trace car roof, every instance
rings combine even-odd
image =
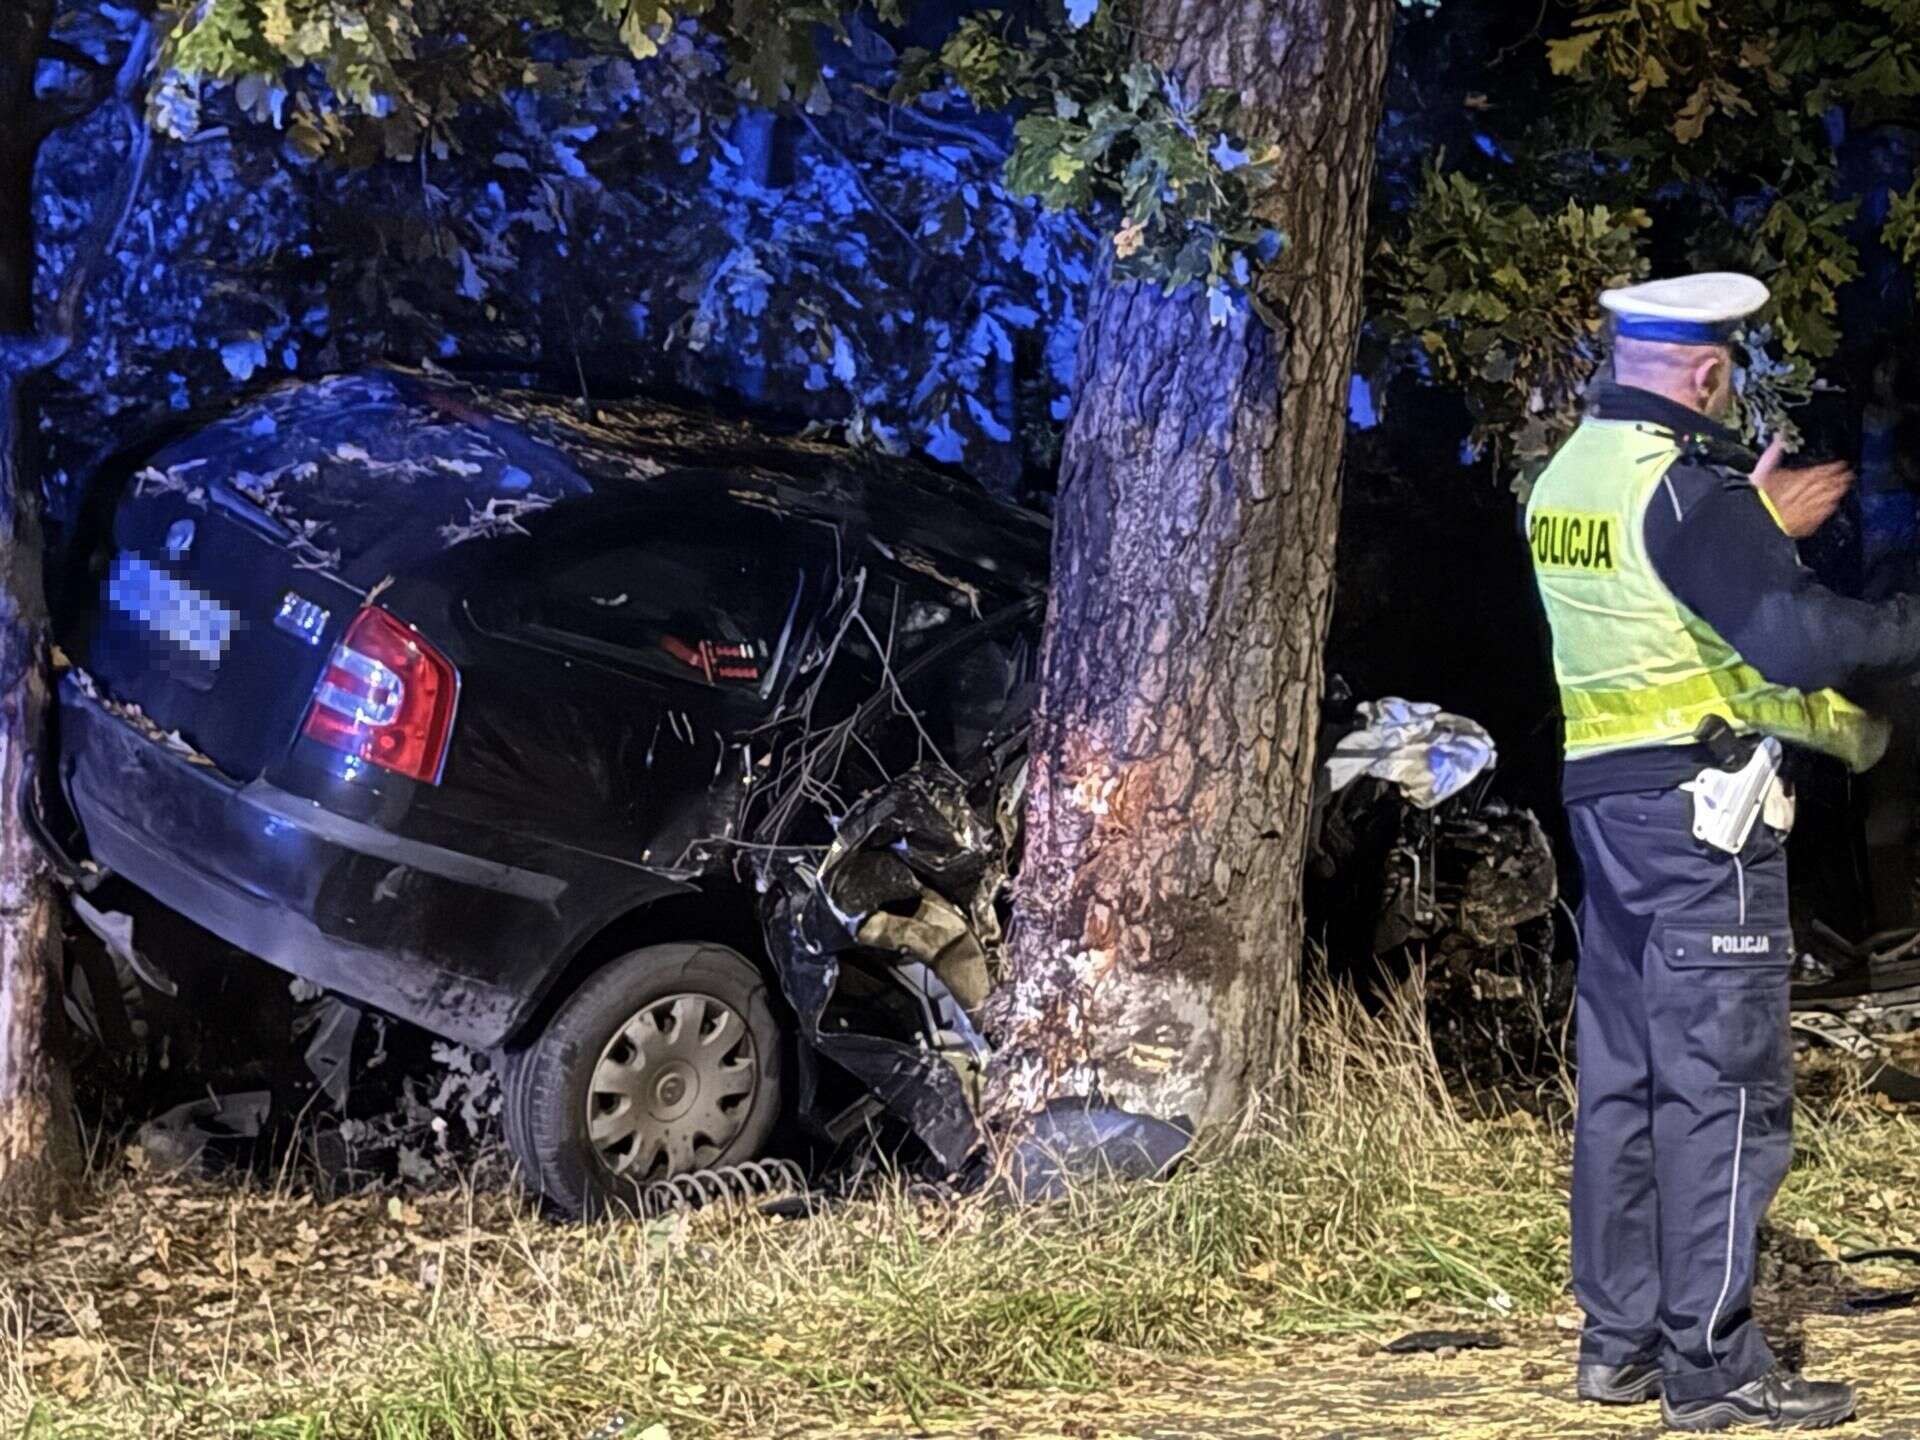
[[[383,366],[382,372],[406,398],[467,419],[510,428],[551,450],[592,487],[593,496],[569,502],[576,518],[600,504],[620,505],[653,489],[672,489],[678,504],[699,503],[703,489],[685,482],[693,476],[715,476],[705,495],[719,510],[745,506],[838,524],[853,521],[887,553],[911,570],[950,564],[1002,592],[1025,594],[1045,591],[1051,528],[1044,515],[995,498],[972,480],[916,461],[813,436],[777,434],[762,425],[652,398],[584,404],[549,392],[471,383],[446,375]]]
[[[474,539],[574,528],[656,496],[682,515],[723,527],[745,507],[830,525],[843,541],[877,550],[900,567],[1003,602],[1045,593],[1050,535],[1046,517],[996,499],[971,480],[921,463],[650,398],[587,404],[548,392],[465,380],[441,371],[382,365],[347,374],[280,384],[160,452],[155,464],[199,480],[228,474],[245,490],[272,489],[274,513],[309,536],[322,565],[362,585]]]

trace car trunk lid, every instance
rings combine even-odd
[[[252,779],[288,752],[327,657],[357,610],[392,576],[408,572],[468,539],[521,532],[524,519],[588,487],[550,452],[467,411],[410,393],[395,377],[377,371],[278,391],[158,454],[134,478],[119,510],[96,615],[76,658],[109,703],[130,707],[237,779]]]

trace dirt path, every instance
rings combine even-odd
[[[1151,1378],[1099,1396],[1048,1395],[995,1407],[958,1426],[923,1431],[904,1416],[890,1417],[895,1428],[869,1430],[870,1440],[930,1433],[944,1440],[1429,1440],[1638,1440],[1664,1435],[1657,1405],[1623,1410],[1579,1404],[1571,1396],[1575,1334],[1551,1324],[1507,1330],[1508,1347],[1494,1351],[1466,1351],[1449,1358],[1361,1354],[1361,1341],[1316,1342],[1212,1364],[1156,1370]],[[1819,1314],[1778,1316],[1771,1330],[1814,1376],[1853,1378],[1861,1387],[1861,1418],[1836,1434],[1851,1440],[1913,1440],[1920,1435],[1920,1309],[1854,1316]]]

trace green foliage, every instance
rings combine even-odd
[[[91,326],[67,367],[59,469],[86,469],[93,444],[128,440],[97,409],[136,418],[155,398],[183,409],[217,402],[237,385],[350,368],[370,357],[521,360],[571,389],[581,355],[595,384],[662,384],[709,394],[750,393],[783,413],[842,428],[854,442],[966,464],[983,482],[1005,486],[1049,461],[1065,410],[1095,238],[1082,222],[1009,193],[1002,180],[1006,152],[948,91],[901,111],[865,85],[838,79],[829,113],[739,130],[720,122],[736,94],[724,46],[690,21],[681,23],[647,62],[604,53],[546,67],[539,83],[463,109],[444,128],[445,158],[423,150],[412,164],[384,158],[385,125],[323,110],[355,164],[292,165],[271,126],[235,123],[249,83],[207,87],[200,143],[158,146],[146,195],[96,299],[114,323]],[[92,203],[117,161],[94,133],[63,134],[43,169],[41,238],[51,275],[89,232]],[[734,140],[776,133],[788,163],[771,179]]]
[[[462,106],[516,89],[561,83],[560,68],[529,53],[529,37],[556,30],[643,60],[655,56],[683,21],[696,21],[726,48],[733,85],[765,104],[793,103],[817,115],[830,104],[816,43],[821,33],[844,38],[853,0],[417,0],[199,0],[170,30],[150,108],[156,125],[179,137],[196,131],[206,82],[231,82],[249,114],[286,125],[299,152],[365,161],[449,154]],[[983,109],[1019,112],[1005,178],[1014,195],[1039,197],[1052,210],[1092,211],[1111,221],[1117,273],[1174,288],[1196,281],[1208,287],[1218,319],[1280,241],[1258,215],[1260,197],[1272,186],[1271,153],[1242,137],[1237,99],[1224,89],[1189,95],[1158,70],[1131,61],[1131,34],[1118,1],[1071,0],[1047,25],[1018,26],[993,9],[966,16],[938,54],[909,53],[893,98],[912,102],[950,81]],[[881,0],[881,17],[900,18],[904,0]]]
[[[1483,166],[1470,154],[1460,176],[1431,178],[1387,225],[1375,290],[1389,299],[1375,319],[1393,345],[1434,349],[1430,314],[1442,318],[1434,377],[1464,389],[1480,441],[1522,470],[1562,420],[1561,403],[1578,391],[1572,377],[1591,364],[1597,292],[1606,270],[1644,275],[1654,255],[1660,271],[1737,269],[1759,276],[1774,300],[1758,320],[1745,411],[1791,431],[1790,407],[1810,392],[1817,366],[1838,355],[1838,292],[1861,274],[1856,201],[1840,198],[1835,115],[1846,129],[1887,123],[1920,124],[1920,0],[1575,0],[1547,14],[1557,23],[1535,51],[1537,71],[1514,90],[1526,98],[1487,116],[1502,162]],[[1910,269],[1920,273],[1920,187],[1894,197],[1881,236]],[[1576,289],[1564,295],[1528,293],[1514,305],[1514,277],[1558,274],[1564,264]],[[1610,244],[1591,251],[1563,228],[1569,213],[1608,220]],[[1505,341],[1475,335],[1477,312],[1513,308]]]
[[[1236,95],[1219,87],[1194,96],[1157,68],[1130,58],[1130,28],[1121,9],[1108,3],[1082,23],[1037,33],[1016,31],[1001,11],[985,11],[964,19],[937,56],[912,55],[903,66],[902,96],[942,73],[984,109],[1019,108],[1006,180],[1014,193],[1039,197],[1051,210],[1091,210],[1110,221],[1113,268],[1122,277],[1157,281],[1169,292],[1192,282],[1207,287],[1216,320],[1223,319],[1233,295],[1248,290],[1256,267],[1276,254],[1282,239],[1262,218],[1262,200],[1273,187],[1275,148],[1253,137]]]
[[[1920,180],[1907,190],[1892,197],[1888,216],[1882,231],[1882,241],[1908,266],[1913,268],[1920,259]]]
[[[1689,257],[1694,263],[1747,269],[1767,281],[1774,294],[1777,341],[1791,354],[1827,359],[1838,349],[1836,290],[1860,273],[1855,243],[1845,231],[1858,207],[1834,201],[1835,163],[1828,115],[1840,106],[1854,124],[1893,118],[1920,92],[1920,4],[1903,0],[1627,0],[1581,0],[1569,34],[1547,42],[1548,61],[1555,73],[1569,77],[1610,145],[1639,163],[1632,179],[1646,190],[1679,184],[1699,208]]]
[[[1637,241],[1650,222],[1645,212],[1567,202],[1557,210],[1536,211],[1522,204],[1495,199],[1471,179],[1433,163],[1426,172],[1423,186],[1400,234],[1382,246],[1375,260],[1375,300],[1388,324],[1422,352],[1436,378],[1465,390],[1474,415],[1473,442],[1529,475],[1577,421],[1578,403],[1601,356],[1602,328],[1594,298],[1602,289],[1634,282],[1647,271]]]
[[[509,87],[537,83],[548,68],[529,57],[526,41],[537,34],[564,31],[606,51],[624,51],[636,60],[654,57],[681,20],[698,20],[726,45],[735,82],[764,103],[825,104],[815,33],[818,26],[838,35],[855,4],[830,0],[630,0],[269,0],[199,0],[171,26],[163,56],[163,90],[190,97],[197,80],[250,81],[270,91],[286,83],[288,74],[311,66],[324,86],[310,94],[309,120],[323,139],[339,137],[315,117],[335,107],[365,119],[382,120],[407,135],[450,123],[450,110],[467,101],[495,97]]]
[[[1799,448],[1802,436],[1793,413],[1810,399],[1817,385],[1813,364],[1803,355],[1774,353],[1778,338],[1770,326],[1749,327],[1737,347],[1738,368],[1735,383],[1735,407],[1729,423],[1758,450],[1774,436],[1784,437],[1790,450]]]
[[[1769,278],[1780,339],[1787,352],[1822,359],[1836,353],[1841,339],[1836,323],[1839,287],[1860,274],[1857,249],[1844,230],[1858,210],[1857,202],[1836,203],[1782,198],[1771,206],[1755,232],[1748,268]]]

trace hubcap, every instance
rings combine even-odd
[[[592,1072],[587,1100],[588,1137],[601,1162],[615,1175],[642,1182],[713,1165],[745,1124],[758,1090],[759,1072],[752,1034],[741,1015],[724,1001],[688,992],[653,1002],[634,1014],[609,1040]]]

